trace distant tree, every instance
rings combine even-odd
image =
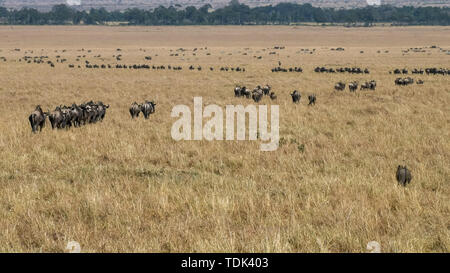
[[[73,17],[75,13],[75,11],[71,8],[64,4],[59,4],[61,5],[57,5],[53,6],[52,11],[51,9],[52,18],[56,24],[63,24],[67,22],[68,21],[73,21]]]
[[[86,11],[77,11],[63,4],[54,6],[50,12],[40,12],[34,9],[24,8],[17,10],[10,11],[4,7],[0,7],[0,23],[15,24],[103,24],[110,21],[119,22],[127,22],[132,25],[183,25],[224,24],[228,25],[249,24],[289,24],[295,22],[338,23],[349,25],[360,25],[371,26],[377,22],[391,22],[395,24],[450,25],[450,7],[444,7],[396,7],[385,5],[375,7],[371,6],[354,9],[338,9],[314,7],[310,4],[281,3],[274,6],[250,7],[235,0],[231,0],[225,7],[210,11],[212,5],[206,4],[199,8],[192,6],[180,10],[173,6],[168,7],[160,6],[153,10],[129,9],[122,11],[114,11],[108,12],[105,8],[93,9]]]

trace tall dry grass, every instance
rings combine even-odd
[[[449,49],[448,28],[401,28],[360,30],[304,28],[295,36],[295,28],[216,28],[224,35],[222,47],[219,35],[210,41],[211,28],[170,28],[176,34],[169,39],[153,28],[0,28],[6,39],[0,41],[0,55],[8,59],[0,64],[0,252],[61,252],[71,240],[78,241],[85,252],[365,252],[367,241],[379,241],[383,252],[448,252],[450,244],[450,141],[450,93],[448,76],[412,76],[424,80],[426,84],[403,87],[394,86],[395,75],[389,75],[388,71],[398,67],[448,66],[449,56],[436,49],[402,55],[401,49],[435,44]],[[232,97],[234,84],[244,84],[250,87],[269,83],[279,97],[275,103],[264,97],[262,104],[280,104],[280,148],[274,152],[260,152],[258,142],[242,141],[204,141],[174,142],[169,134],[174,119],[169,117],[173,106],[179,104],[193,105],[193,96],[202,96],[204,104],[248,104],[252,101]],[[52,131],[48,122],[42,133],[32,135],[27,117],[38,103],[46,110],[61,104],[81,103],[92,99],[111,104],[104,122],[73,129]],[[154,64],[183,65],[183,71],[107,70],[68,69],[67,65],[84,53],[92,63],[116,63],[112,55],[123,54],[123,63],[145,63],[144,56],[152,56]],[[148,120],[131,120],[128,111],[130,103],[152,98],[157,102],[156,113]],[[336,93],[332,87],[338,81],[364,80],[377,80],[377,91]],[[371,75],[315,74],[312,68],[323,65],[369,67]],[[69,59],[68,63],[51,68],[47,65],[27,64],[14,61],[24,55],[48,55],[54,61],[57,54]],[[414,179],[407,188],[396,185],[395,172],[398,164],[409,166]],[[284,66],[303,66],[304,73],[270,73],[279,59]],[[216,71],[222,65],[245,66],[246,73]],[[301,105],[292,104],[289,94],[295,88],[302,93]],[[309,93],[317,93],[317,106],[307,107],[305,100]],[[289,46],[273,55],[268,55],[274,45],[283,45],[286,40]],[[185,43],[188,50],[184,56],[169,57]],[[204,66],[202,72],[186,70],[189,64]],[[302,48],[316,48],[316,54],[297,53]],[[345,46],[345,52],[330,51],[331,47]],[[207,46],[208,50],[199,50],[193,57],[192,48]],[[188,30],[195,34],[191,40],[184,40]],[[362,33],[374,41],[367,45]],[[317,38],[317,47],[312,39],[304,40],[304,36]],[[91,53],[76,51],[81,48],[92,49]],[[426,44],[420,34],[429,35]],[[92,56],[101,54],[104,62]],[[24,50],[34,50],[34,54],[25,54]],[[217,69],[213,72],[208,70],[209,65]],[[21,53],[11,50],[21,47]]]

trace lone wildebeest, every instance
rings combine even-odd
[[[139,116],[141,109],[141,105],[140,105],[135,102],[133,102],[129,110],[130,114],[132,118],[139,117]]]
[[[397,170],[396,174],[396,178],[399,184],[405,186],[411,182],[412,178],[410,170],[405,166],[401,166],[399,164]]]
[[[277,97],[275,93],[273,92],[271,92],[270,95],[271,100],[273,100],[277,99]]]
[[[32,132],[35,133],[39,127],[39,131],[42,131],[42,129],[45,125],[45,121],[46,119],[47,113],[44,113],[41,108],[40,105],[37,105],[35,109],[36,110],[32,112],[29,117],[30,124],[32,128]]]
[[[301,94],[296,90],[294,90],[293,93],[290,94],[294,103],[298,103],[299,102],[301,98]]]
[[[316,99],[316,95],[314,94],[312,94],[308,96],[309,102],[308,106],[309,105],[315,105]]]

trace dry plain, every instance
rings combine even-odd
[[[448,252],[450,248],[450,75],[407,75],[425,81],[424,85],[394,86],[396,76],[388,73],[395,68],[450,67],[450,27],[386,27],[362,28],[277,26],[219,27],[5,27],[0,29],[0,64],[0,252],[63,252],[68,241],[78,241],[84,252],[366,252],[366,244],[373,240],[379,242],[383,252]],[[233,89],[237,83],[252,88],[257,85],[270,84],[278,97],[275,102],[265,98],[259,103],[280,105],[280,147],[275,152],[260,152],[258,141],[173,141],[169,132],[175,119],[170,117],[172,107],[179,104],[193,105],[193,96],[202,96],[204,105],[251,104],[250,100],[234,97]],[[42,133],[32,134],[27,117],[39,103],[46,112],[61,104],[81,103],[90,100],[110,103],[104,122],[67,130],[52,130],[48,122]],[[183,70],[88,69],[83,66],[86,59],[95,64],[138,64],[183,66]],[[128,111],[131,102],[152,99],[157,103],[156,112],[148,119],[131,120]],[[377,80],[376,91],[336,92],[332,87],[340,80],[347,82]],[[313,73],[315,66],[337,67],[356,66],[370,69],[370,74]],[[409,166],[413,176],[412,183],[406,187],[399,186],[394,178],[398,164]],[[56,66],[18,61],[25,56],[48,56]],[[283,67],[302,66],[303,73],[271,73],[280,60]],[[299,105],[293,104],[289,95],[296,88],[303,95]],[[317,93],[317,104],[308,108],[306,98],[309,93]],[[218,71],[221,66],[245,67],[245,72]],[[202,66],[202,71],[189,71],[188,65]],[[56,63],[56,55],[68,60],[64,64]],[[420,46],[423,52],[405,51]],[[344,51],[330,50],[342,46]],[[122,55],[120,62],[112,56]],[[281,51],[274,46],[285,46]]]

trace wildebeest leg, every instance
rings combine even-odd
[[[35,130],[34,121],[33,114],[29,116],[30,126],[31,124],[32,131],[34,134]]]

